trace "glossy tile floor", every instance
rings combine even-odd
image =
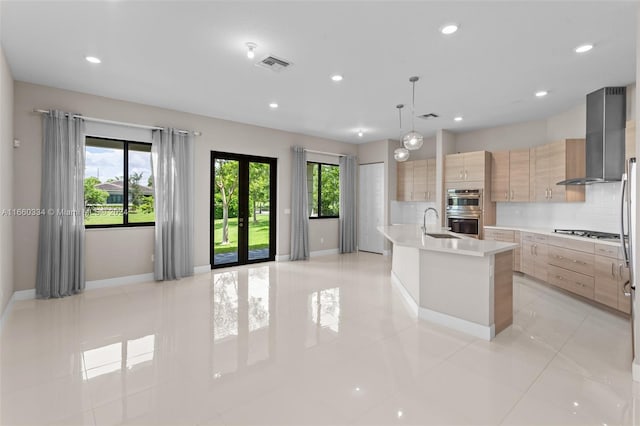
[[[389,278],[390,259],[370,254],[317,257],[308,262],[274,263],[216,271],[177,282],[149,283],[88,291],[81,295],[60,300],[16,302],[1,333],[1,375],[0,424],[100,424],[192,424],[215,425],[265,424],[282,425],[484,424],[585,425],[640,424],[640,388],[630,380],[631,347],[629,321],[521,277],[515,277],[515,324],[490,343],[412,318]]]

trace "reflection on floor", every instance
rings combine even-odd
[[[577,300],[519,276],[515,277],[515,324],[490,343],[412,318],[389,280],[390,258],[363,253],[315,258],[307,262],[272,263],[219,270],[177,282],[139,284],[91,291],[61,300],[16,302],[1,334],[0,363],[0,424],[271,424],[276,425],[335,424],[508,424],[640,424],[640,389],[630,379],[630,333],[628,320]]]
[[[238,252],[230,252],[228,253],[214,254],[214,265],[222,265],[232,263],[236,263],[238,260]],[[265,248],[261,249],[257,249],[249,250],[248,257],[249,260],[268,259],[269,257],[269,248]]]

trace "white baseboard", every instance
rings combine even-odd
[[[99,280],[86,281],[85,286],[85,290],[90,290],[108,287],[113,287],[136,283],[154,281],[154,273],[146,273],[144,274],[132,275],[128,276],[116,277],[107,279]]]
[[[640,382],[640,360],[636,359],[632,364],[632,377],[634,381],[639,382]],[[638,358],[638,356],[636,353],[636,358]]]
[[[400,293],[402,297],[405,304],[412,313],[413,315],[417,317],[419,313],[419,305],[405,288],[395,273],[392,270],[391,275],[391,282]]]
[[[6,319],[9,315],[12,309],[15,299],[15,291],[10,298],[2,313],[0,317],[0,333],[1,333],[5,323]]]
[[[334,249],[321,250],[317,251],[311,251],[310,253],[310,257],[316,257],[330,255],[339,254],[339,250],[338,248],[334,248]]]
[[[25,290],[15,291],[12,297],[12,299],[16,301],[27,300],[35,299],[36,296],[35,289],[27,289],[29,290]]]
[[[275,257],[275,261],[278,262],[285,262],[290,261],[290,254],[286,254],[282,255],[276,255]]]
[[[390,251],[392,250],[383,250],[383,256],[390,256],[392,252]]]
[[[495,336],[495,325],[485,326],[446,314],[422,307],[419,307],[419,318],[431,322],[451,328],[487,341],[492,340]]]
[[[194,274],[199,274],[210,273],[211,271],[211,265],[209,264],[205,265],[197,266],[194,268]]]

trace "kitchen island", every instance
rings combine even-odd
[[[513,322],[513,312],[512,251],[518,244],[473,239],[449,232],[438,227],[427,228],[426,236],[418,225],[389,225],[376,228],[393,243],[392,279],[413,311],[419,318],[453,328],[489,341]]]

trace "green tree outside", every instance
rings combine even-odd
[[[99,179],[95,177],[89,177],[84,179],[84,202],[85,208],[88,213],[92,213],[95,209],[94,206],[98,205],[105,204],[109,194],[105,191],[95,188],[95,186],[101,183]]]

